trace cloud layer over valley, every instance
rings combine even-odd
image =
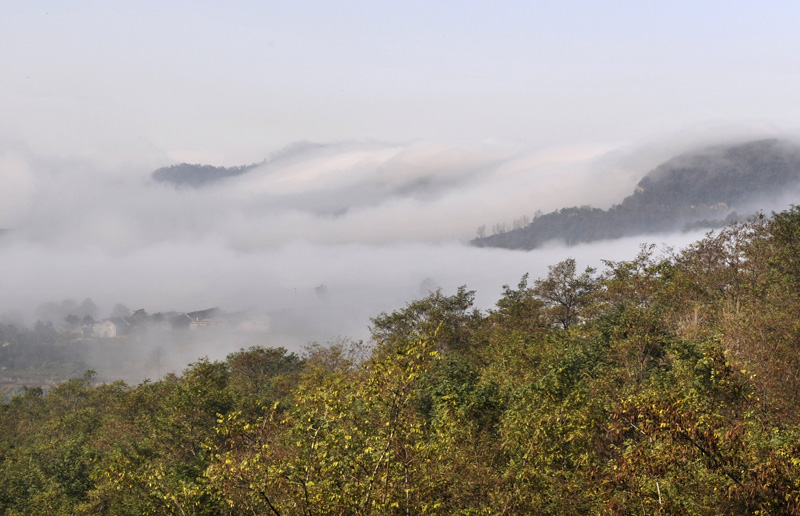
[[[153,181],[146,166],[111,171],[83,160],[51,160],[7,144],[0,154],[3,194],[0,227],[9,228],[0,241],[0,258],[4,264],[4,296],[0,310],[31,320],[36,306],[50,300],[93,298],[105,316],[117,302],[150,311],[197,310],[217,305],[229,311],[253,308],[286,318],[301,317],[289,344],[344,335],[365,337],[368,318],[426,294],[432,285],[451,292],[463,283],[477,290],[481,307],[491,306],[504,283],[515,284],[524,272],[542,275],[548,265],[575,254],[585,262],[628,257],[640,239],[601,248],[553,248],[530,254],[467,247],[478,225],[512,221],[517,217],[573,204],[610,205],[631,191],[643,172],[632,167],[634,153],[609,152],[602,148],[579,148],[536,151],[498,144],[470,148],[425,143],[391,144],[372,142],[347,142],[331,144],[296,144],[273,154],[261,165],[240,176],[197,189],[181,188]]]

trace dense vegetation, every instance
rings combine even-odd
[[[754,206],[765,206],[788,190],[797,189],[800,182],[800,147],[787,141],[768,139],[734,145],[709,147],[689,152],[671,159],[649,172],[638,184],[634,192],[620,203],[606,210],[586,206],[565,208],[537,216],[530,220],[524,217],[515,222],[515,228],[507,232],[501,224],[492,235],[479,234],[472,244],[483,247],[502,247],[516,249],[534,249],[551,240],[558,240],[570,245],[579,243],[659,232],[677,231],[686,228],[714,228],[723,226],[737,218],[736,211],[750,213]],[[480,228],[478,233],[485,233],[485,228]]]
[[[45,323],[39,321],[32,329],[0,323],[0,389],[23,382],[29,384],[47,384],[82,375],[87,368],[85,358],[86,344],[66,339],[64,334],[57,331],[51,322]]]
[[[800,209],[795,209],[728,227],[682,251],[661,256],[649,245],[629,261],[607,262],[601,271],[579,269],[571,258],[551,267],[547,277],[506,287],[495,308],[485,313],[472,308],[473,293],[464,287],[450,297],[437,292],[394,313],[373,319],[374,347],[343,342],[311,347],[301,358],[283,349],[246,348],[219,362],[200,359],[181,374],[131,387],[123,383],[95,384],[91,372],[44,392],[33,387],[0,406],[0,509],[6,514],[271,514],[275,515],[378,514],[800,514]]]

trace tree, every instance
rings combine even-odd
[[[548,312],[554,323],[559,324],[565,330],[580,320],[582,310],[588,303],[597,286],[597,280],[593,275],[596,270],[588,266],[584,272],[578,275],[576,273],[576,263],[574,258],[569,258],[553,266],[549,266],[549,273],[545,279],[537,279],[534,283],[533,291],[534,295],[544,302]]]
[[[480,312],[472,307],[475,293],[462,285],[454,296],[444,296],[439,288],[427,297],[408,304],[406,308],[389,314],[383,313],[371,319],[371,331],[373,339],[378,343],[380,351],[391,348],[398,340],[403,341],[415,338],[419,335],[436,335],[435,339],[441,349],[457,350],[464,347],[470,340],[468,336],[472,323],[480,320]]]
[[[78,316],[74,314],[68,314],[64,319],[64,320],[70,327],[74,327],[81,323],[81,318]]]
[[[81,303],[79,307],[78,315],[85,317],[89,316],[93,318],[97,316],[97,307],[91,298],[85,298]]]
[[[772,218],[768,225],[771,240],[778,250],[772,262],[774,267],[788,276],[795,289],[800,288],[800,206],[794,206],[789,210],[779,213],[774,213]]]
[[[258,346],[252,346],[246,350],[242,349],[227,356],[226,362],[230,371],[230,384],[235,391],[239,406],[259,407],[271,405],[275,398],[279,398],[290,389],[291,382],[286,382],[287,378],[301,370],[304,363],[302,359],[294,353],[289,353],[284,347],[274,348],[266,348]]]
[[[128,307],[121,303],[117,303],[114,307],[112,311],[110,316],[113,318],[120,318],[127,317],[131,315],[131,311]]]

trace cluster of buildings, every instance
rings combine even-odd
[[[217,308],[212,308],[193,312],[175,312],[148,314],[142,308],[125,317],[112,317],[100,321],[86,322],[72,331],[80,338],[111,338],[124,337],[144,331],[169,331],[194,330],[220,327],[231,328],[248,331],[266,331],[269,326],[269,320],[264,316],[260,317],[248,312],[227,313]]]

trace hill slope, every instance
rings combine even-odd
[[[649,172],[638,184],[633,194],[608,210],[603,210],[586,206],[565,208],[537,217],[527,226],[507,232],[473,240],[473,244],[482,247],[500,247],[516,249],[533,249],[550,240],[561,240],[570,244],[656,232],[672,231],[687,227],[716,227],[736,216],[735,211],[755,211],[771,198],[797,187],[800,182],[800,146],[774,138],[733,145],[708,147],[683,154],[668,161]]]
[[[229,167],[216,167],[208,165],[181,163],[174,165],[160,168],[152,173],[152,177],[156,182],[168,183],[177,186],[191,187],[195,188],[207,185],[231,177],[239,176],[258,165],[252,165]]]
[[[326,149],[328,145],[302,141],[291,144],[275,152],[259,163],[228,167],[217,167],[209,165],[182,163],[160,168],[152,172],[151,176],[154,181],[180,187],[199,188],[244,174],[258,167],[280,164],[286,164],[298,159]]]

